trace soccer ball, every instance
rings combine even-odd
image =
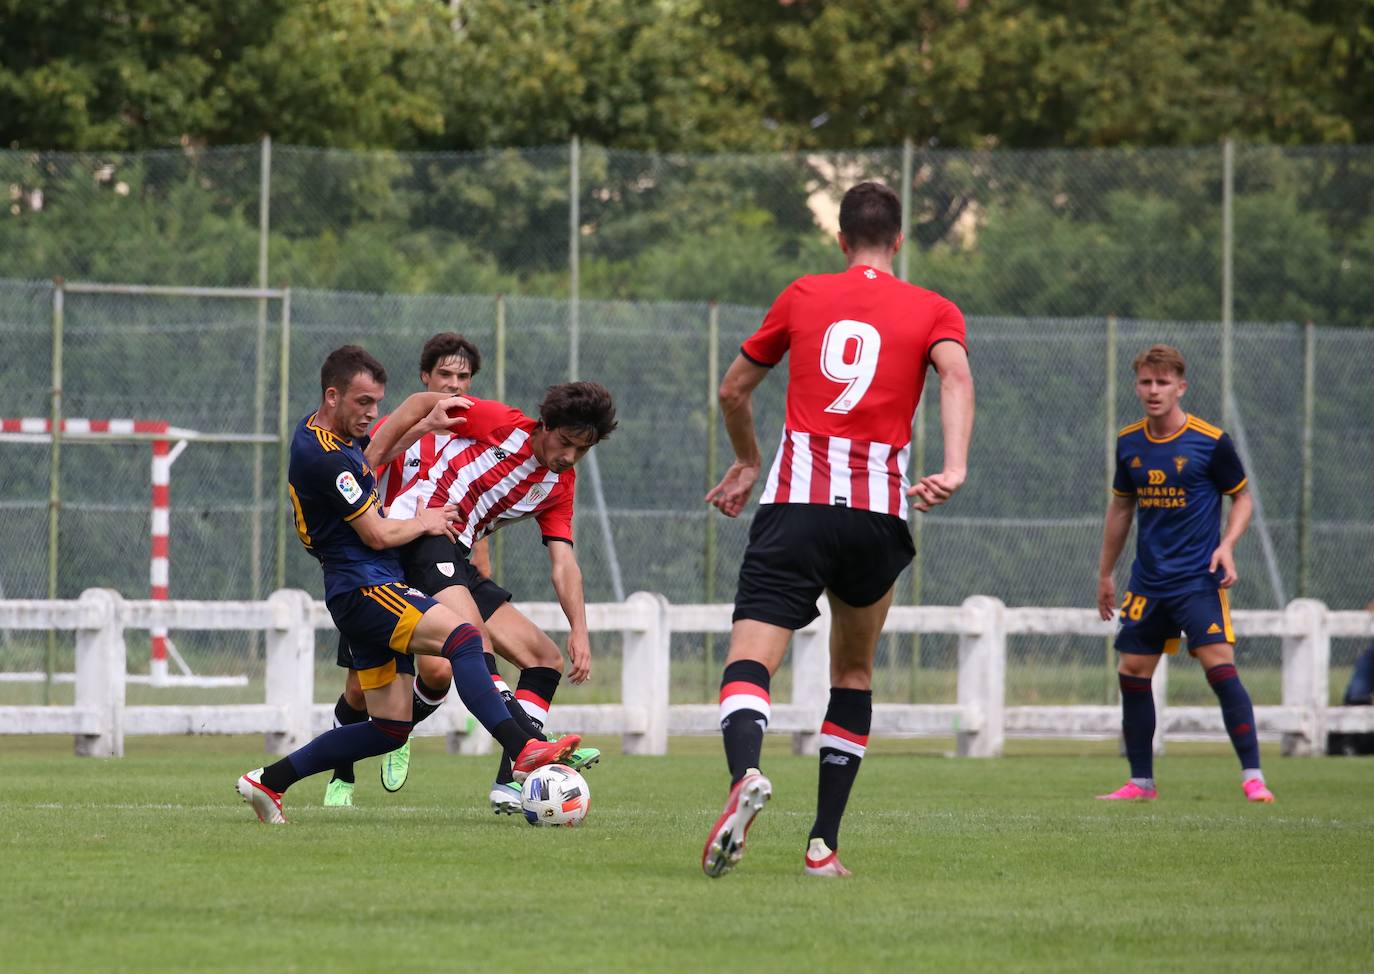
[[[523,783],[521,794],[521,808],[528,822],[535,826],[575,826],[586,818],[590,804],[590,793],[587,783],[580,773],[565,765],[548,765],[532,771]]]

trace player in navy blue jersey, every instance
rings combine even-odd
[[[1150,681],[1163,653],[1176,653],[1183,634],[1190,654],[1198,659],[1221,706],[1224,722],[1242,766],[1242,791],[1251,802],[1273,802],[1261,769],[1252,702],[1236,671],[1228,592],[1237,579],[1233,548],[1248,526],[1252,510],[1245,471],[1229,435],[1184,411],[1179,403],[1187,388],[1184,358],[1175,348],[1157,344],[1134,359],[1135,389],[1147,417],[1121,430],[1118,436],[1113,493],[1105,518],[1097,604],[1103,620],[1118,614],[1119,675],[1125,744],[1131,777],[1119,790],[1098,797],[1104,800],[1154,800],[1158,794],[1154,779],[1152,743],[1157,723]],[[1127,590],[1118,604],[1112,575],[1129,533],[1133,516],[1137,518],[1137,552]],[[1223,495],[1233,498],[1223,532],[1220,528]]]
[[[282,793],[298,780],[339,765],[387,753],[403,745],[412,731],[413,653],[441,655],[448,660],[463,703],[512,757],[517,779],[542,765],[563,760],[581,741],[575,734],[550,743],[529,733],[510,713],[492,683],[484,659],[479,617],[466,618],[405,583],[397,548],[422,536],[454,536],[453,523],[459,515],[452,505],[427,508],[409,519],[385,518],[377,499],[375,470],[390,460],[367,436],[385,392],[386,373],[378,361],[358,346],[344,346],[328,355],[321,370],[322,401],[317,410],[299,422],[291,439],[288,490],[298,537],[323,568],[326,604],[339,632],[349,640],[370,720],[334,728],[269,767],[252,770],[238,778],[237,791],[264,823],[283,824]],[[392,417],[397,429],[409,429],[421,421],[470,404],[470,400],[422,392],[405,401]]]

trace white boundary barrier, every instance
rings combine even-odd
[[[299,590],[281,590],[261,602],[127,601],[112,591],[92,589],[73,601],[0,600],[0,629],[76,632],[75,705],[0,707],[0,734],[73,734],[77,755],[122,756],[125,735],[264,733],[269,752],[286,753],[329,725],[331,706],[314,703],[315,631],[333,628],[325,607]],[[878,736],[955,736],[960,756],[985,757],[1001,755],[1006,736],[1059,738],[1116,737],[1121,717],[1116,706],[1005,706],[1006,643],[1008,635],[1029,634],[1108,636],[1113,628],[1090,609],[1008,608],[995,598],[974,595],[958,607],[897,607],[889,615],[887,631],[954,634],[959,637],[957,703],[944,705],[875,705],[872,733]],[[549,719],[554,726],[595,734],[620,734],[626,754],[665,754],[670,734],[710,734],[718,730],[715,704],[669,705],[669,647],[672,632],[729,632],[730,605],[671,605],[660,595],[638,591],[623,602],[587,606],[590,630],[623,632],[622,704],[555,705]],[[1235,611],[1233,620],[1238,636],[1275,636],[1283,638],[1282,705],[1255,707],[1259,732],[1281,736],[1286,754],[1320,755],[1328,731],[1374,731],[1374,708],[1329,707],[1330,638],[1374,636],[1374,617],[1365,612],[1330,612],[1320,601],[1299,599],[1278,611]],[[263,704],[126,706],[126,629],[167,628],[266,632],[265,700]],[[770,729],[791,734],[798,752],[814,752],[827,698],[829,619],[825,612],[793,641],[793,700],[774,705]],[[1167,707],[1167,664],[1156,676],[1160,736],[1226,738],[1218,707]],[[490,748],[490,738],[479,728],[474,734],[456,699],[418,729],[422,733],[448,735],[452,746],[474,754]],[[534,623],[554,633],[567,627],[556,603],[521,604]]]

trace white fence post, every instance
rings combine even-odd
[[[622,670],[622,706],[641,705],[646,712],[647,722],[642,733],[624,733],[622,747],[624,754],[661,755],[667,754],[669,693],[670,637],[667,616],[668,602],[661,594],[640,591],[631,594],[625,602],[641,609],[645,617],[645,628],[624,631]]]
[[[1284,706],[1305,710],[1302,732],[1282,734],[1282,753],[1291,756],[1305,756],[1318,755],[1324,753],[1326,734],[1325,729],[1329,692],[1330,637],[1327,622],[1327,606],[1315,599],[1294,599],[1285,609],[1285,628],[1290,632],[1300,634],[1284,637],[1282,652],[1282,702]]]
[[[831,615],[828,599],[823,596],[818,604],[820,615],[812,629],[794,632],[792,648],[792,687],[791,702],[794,707],[804,708],[813,717],[808,728],[792,733],[793,753],[800,755],[814,755],[819,753],[819,731],[829,702],[830,674]]]
[[[995,598],[978,595],[965,599],[962,609],[973,622],[974,632],[959,635],[959,649],[957,701],[962,709],[981,711],[982,728],[974,731],[959,730],[957,734],[957,754],[963,757],[993,757],[1002,754],[1004,739],[1006,642],[1004,603]]]
[[[272,754],[286,754],[307,742],[311,736],[311,710],[313,703],[314,661],[314,631],[311,619],[312,600],[308,594],[299,590],[277,590],[267,600],[273,616],[272,627],[267,631],[265,672],[267,704],[282,708],[284,716],[283,729],[265,734],[265,749]]]
[[[100,731],[96,734],[77,734],[74,740],[74,751],[77,756],[122,757],[124,752],[124,716],[127,664],[121,613],[123,600],[116,592],[104,589],[87,589],[80,597],[80,602],[92,606],[97,615],[97,628],[77,629],[75,651],[75,707],[96,712]]]

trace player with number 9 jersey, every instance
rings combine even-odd
[[[742,344],[741,353],[757,365],[770,367],[789,355],[786,425],[760,503],[805,503],[843,506],[906,517],[905,477],[913,418],[920,399],[932,348],[944,341],[966,344],[964,316],[952,301],[869,266],[855,264],[843,273],[809,275],[796,280],[776,299],[757,332]]]
[[[721,683],[719,715],[732,788],[703,848],[702,871],[715,878],[732,870],[743,854],[747,830],[773,790],[759,766],[770,711],[770,685],[794,633],[819,616],[818,601],[824,593],[831,607],[831,694],[821,727],[817,812],[805,856],[806,873],[815,876],[849,875],[837,857],[839,825],[868,740],[872,713],[871,677],[875,652],[897,580],[915,553],[907,523],[908,497],[923,511],[948,500],[965,481],[974,403],[963,316],[953,301],[895,278],[892,261],[902,244],[900,201],[892,189],[870,181],[849,189],[840,203],[838,242],[848,262],[845,273],[802,276],[780,294],[723,378],[718,399],[736,459],[706,500],[730,518],[740,515],[763,467],[753,423],[752,392],[785,356],[789,362],[785,425],[752,524],[739,575],[729,649]],[[934,366],[941,378],[940,416],[945,466],[908,487],[906,472],[912,425],[928,368]]]

